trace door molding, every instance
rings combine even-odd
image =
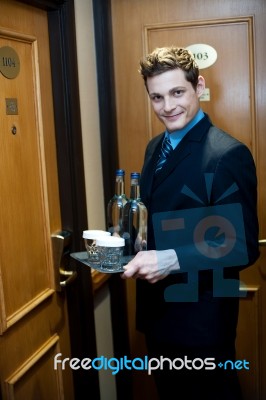
[[[102,161],[105,207],[107,207],[108,200],[113,196],[115,171],[119,167],[118,150],[118,145],[116,121],[116,111],[114,75],[112,31],[111,8],[111,0],[93,0],[93,9],[95,32],[96,58],[97,63],[98,89],[100,123],[101,141]],[[118,274],[113,274],[108,280],[111,304],[111,313],[114,353],[114,357],[119,358],[127,355],[130,359],[130,351],[128,325],[126,283]],[[131,400],[132,392],[132,377],[129,370],[122,370],[116,376],[116,380],[117,400],[124,399]]]
[[[256,117],[255,94],[255,61],[254,38],[254,15],[245,16],[222,18],[217,18],[200,20],[186,21],[180,21],[173,23],[161,23],[145,24],[142,31],[143,39],[143,48],[144,54],[148,54],[152,49],[149,45],[152,34],[164,31],[172,32],[192,28],[200,29],[206,27],[212,27],[214,28],[218,26],[242,25],[246,27],[247,46],[248,56],[249,70],[250,72],[249,79],[251,83],[250,88],[250,108],[251,130],[250,136],[251,150],[255,160],[257,163],[258,157],[258,152],[256,140]],[[151,118],[152,112],[152,108],[149,100],[147,96],[147,109],[148,111],[147,116],[148,122],[147,120],[149,134],[149,138],[152,139],[154,130],[153,130]]]
[[[81,127],[78,75],[76,45],[75,20],[74,0],[16,0],[20,2],[47,11],[49,32],[53,94],[58,173],[62,229],[72,232],[71,251],[83,251],[83,244],[82,233],[87,227],[87,213]],[[76,357],[80,359],[90,356],[93,360],[97,355],[92,281],[89,269],[82,268],[79,264],[72,260],[78,276],[71,286],[66,289],[72,358]],[[95,369],[93,371],[79,370],[73,371],[75,399],[82,399],[85,393],[90,393],[95,400],[100,400],[99,378],[98,373]]]

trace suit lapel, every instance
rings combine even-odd
[[[142,190],[141,196],[146,205],[149,201],[151,191],[156,189],[183,160],[187,157],[189,157],[192,151],[192,142],[200,142],[207,133],[212,124],[207,115],[195,126],[188,132],[171,154],[160,172],[156,176],[154,173],[161,148],[164,133],[161,134],[153,139],[148,146],[145,156],[145,160],[142,172],[141,184]]]
[[[153,185],[153,190],[163,182],[171,173],[177,166],[179,164],[187,157],[191,154],[191,150],[189,141],[184,138],[180,144],[176,147],[167,160],[162,169],[158,174],[154,176]]]
[[[162,142],[164,137],[164,133],[162,133],[155,137],[149,144],[146,151],[144,163],[142,170],[141,177],[141,197],[145,204],[148,204],[149,199],[152,188],[154,176],[154,173],[159,155],[161,148]]]

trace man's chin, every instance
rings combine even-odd
[[[172,121],[168,119],[162,121],[164,124],[166,128],[169,133],[174,131],[183,129],[184,127],[187,123],[184,118],[180,117]]]
[[[184,128],[185,124],[182,124],[178,123],[180,124],[168,124],[167,123],[166,128],[169,133],[171,133],[175,131],[180,130]]]

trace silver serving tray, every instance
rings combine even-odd
[[[88,260],[88,256],[86,251],[82,252],[80,252],[72,253],[70,255],[71,257],[85,265],[102,273],[112,274],[115,273],[120,273],[124,272],[124,270],[123,266],[125,265],[131,260],[135,257],[133,256],[124,256],[122,257],[122,261],[123,265],[122,268],[115,270],[114,270],[103,268],[96,264],[90,264]]]

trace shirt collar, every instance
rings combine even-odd
[[[174,149],[179,143],[189,130],[190,131],[204,116],[204,112],[201,110],[203,109],[199,109],[197,113],[193,119],[183,128],[179,130],[173,131],[170,135],[168,131],[165,132],[165,137],[168,137],[170,141],[173,148]]]

